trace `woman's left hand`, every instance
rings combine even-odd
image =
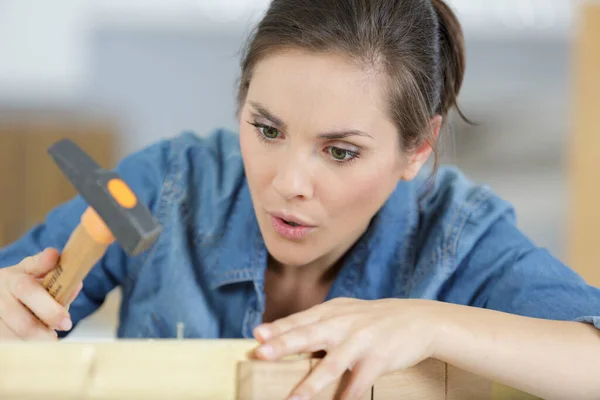
[[[254,355],[260,359],[274,361],[290,355],[325,351],[326,355],[303,381],[293,391],[291,399],[310,399],[340,378],[348,369],[352,372],[342,395],[342,399],[356,399],[369,390],[378,377],[387,373],[413,366],[426,359],[432,357],[435,352],[436,323],[435,312],[438,303],[433,301],[407,299],[360,300],[343,298],[329,301],[285,318],[258,326],[253,333],[260,344]]]

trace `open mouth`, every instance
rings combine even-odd
[[[288,225],[292,227],[296,227],[300,226],[300,225],[294,222],[289,221],[282,219],[283,222]]]
[[[308,225],[304,225],[302,220],[294,218],[287,216],[291,219],[285,219],[281,216],[275,215],[270,215],[270,216],[274,230],[280,235],[285,238],[293,240],[297,240],[301,239],[305,237],[316,229],[316,227]]]

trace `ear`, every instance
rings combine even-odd
[[[401,179],[407,181],[414,179],[417,175],[422,167],[427,161],[432,152],[432,143],[428,140],[424,140],[422,144],[416,149],[409,153],[407,162],[402,172]],[[442,117],[439,115],[435,115],[430,122],[430,128],[432,131],[432,138],[435,143],[437,141],[442,124]]]

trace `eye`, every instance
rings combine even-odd
[[[263,125],[259,125],[258,128],[263,135],[268,139],[272,140],[277,138],[279,136],[280,132],[275,128],[268,126]]]
[[[356,152],[351,151],[336,147],[331,146],[328,149],[329,154],[337,161],[347,161],[356,157]]]

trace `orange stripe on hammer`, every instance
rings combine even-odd
[[[133,191],[129,187],[122,179],[114,178],[109,181],[107,186],[109,192],[113,197],[122,207],[130,209],[137,205],[137,198]]]

